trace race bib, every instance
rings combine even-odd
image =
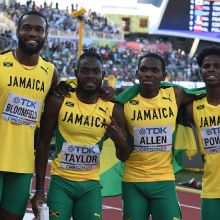
[[[16,94],[9,93],[7,99],[6,103],[3,110],[2,117],[5,121],[6,120],[10,121],[16,124],[26,125],[28,126],[35,127],[35,126],[38,121],[39,111],[41,104],[39,101],[36,101],[32,99],[16,95]]]
[[[211,154],[218,153],[220,152],[220,128],[219,126],[215,126],[215,127],[202,128],[200,129],[202,137],[204,148],[204,149],[207,154]]]
[[[158,127],[154,126],[138,127],[134,127],[134,146],[137,151],[142,152],[159,152],[170,151],[172,148],[172,129],[170,125],[166,126],[162,126]]]
[[[61,154],[61,156],[60,167],[65,169],[72,170],[77,170],[86,171],[95,169],[98,167],[100,155],[100,151],[98,145],[90,146],[83,146],[72,144],[67,143],[63,143]]]

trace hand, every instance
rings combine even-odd
[[[113,101],[116,94],[116,90],[112,87],[109,86],[104,89],[102,86],[100,89],[100,98],[105,101]]]
[[[45,197],[44,192],[36,192],[32,199],[31,198],[32,209],[35,216],[36,217],[38,217],[39,213],[39,211],[38,207],[41,206],[42,206],[43,202],[44,204],[46,200]]]
[[[122,137],[122,133],[121,130],[118,125],[114,118],[111,116],[110,115],[111,123],[103,122],[103,124],[109,137],[114,141],[117,140],[118,137],[120,139]]]
[[[74,88],[69,84],[64,81],[61,81],[54,89],[54,94],[58,96],[70,97],[70,92],[76,91],[75,90],[75,88]]]

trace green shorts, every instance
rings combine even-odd
[[[50,220],[67,220],[72,216],[74,220],[98,220],[102,219],[102,204],[101,189],[99,181],[92,180],[90,181],[72,181],[55,175],[51,177],[47,199],[47,203],[49,207],[50,211]]]
[[[22,174],[18,173],[4,172],[0,171],[0,207],[16,215],[24,215],[26,210],[27,205],[30,197],[31,182],[33,174]]]
[[[123,182],[122,185],[123,212],[123,220],[145,220],[149,219],[150,214],[153,220],[181,220],[182,218],[175,187],[175,181],[158,181],[156,182]]]
[[[215,220],[220,219],[220,198],[212,199],[210,199],[202,198],[201,203],[201,214],[202,220]]]

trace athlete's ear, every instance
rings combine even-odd
[[[138,70],[136,70],[136,76],[138,79]]]
[[[46,30],[45,34],[45,38],[46,40],[48,36],[48,32]]]
[[[17,28],[16,31],[16,35],[18,38],[19,34],[19,28]]]

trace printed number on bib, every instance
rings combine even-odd
[[[99,161],[100,153],[98,145],[90,146],[83,146],[72,144],[67,143],[63,143],[61,155],[61,159],[60,164],[61,168],[67,169],[70,170],[77,170],[86,171],[95,169],[98,167]]]
[[[136,150],[140,152],[159,152],[170,151],[172,148],[172,129],[170,125],[166,126],[162,126],[158,127],[154,126],[138,127],[134,127],[134,142],[135,150]]]
[[[3,110],[2,117],[5,121],[6,120],[10,121],[16,124],[26,125],[28,126],[35,127],[36,124],[38,120],[39,111],[40,107],[40,102],[32,99],[16,95],[16,94],[9,93],[7,99],[6,103]]]

